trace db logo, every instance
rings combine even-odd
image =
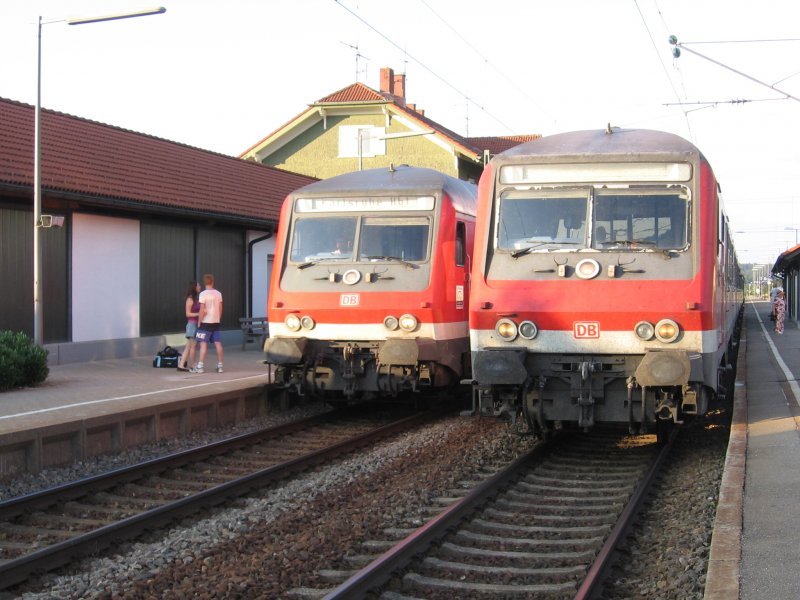
[[[582,338],[595,339],[600,337],[600,326],[598,322],[573,322],[573,332],[575,338]]]
[[[342,294],[340,297],[340,306],[359,306],[359,294]]]

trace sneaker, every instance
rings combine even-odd
[[[193,373],[200,374],[204,373],[204,369],[201,367],[197,367],[190,369],[190,373]]]
[[[218,365],[216,369],[216,372],[219,373],[223,373],[223,369],[222,365]]]

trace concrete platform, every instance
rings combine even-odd
[[[241,346],[224,347],[224,373],[215,373],[216,353],[210,348],[205,363],[213,368],[201,375],[164,368],[152,368],[152,357],[126,358],[66,364],[51,366],[49,377],[42,386],[0,393],[0,479],[7,479],[23,472],[36,472],[43,468],[63,465],[82,458],[121,450],[136,445],[207,428],[235,423],[265,413],[268,409],[267,387],[268,373],[261,350],[241,350]]]
[[[795,527],[800,520],[800,435],[798,431],[800,408],[800,387],[796,381],[800,371],[800,330],[794,322],[787,322],[783,335],[775,333],[769,317],[771,306],[767,301],[746,304],[744,341],[740,349],[739,368],[733,423],[712,544],[705,596],[706,600],[751,600],[800,598],[800,548]]]

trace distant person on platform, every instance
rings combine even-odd
[[[771,311],[770,320],[774,322],[776,321],[775,302],[776,297],[779,291],[782,291],[782,287],[775,285],[770,289],[770,301],[772,309]]]
[[[220,327],[223,308],[223,301],[222,294],[214,288],[214,275],[208,273],[202,277],[205,288],[199,295],[200,310],[198,317],[198,328],[196,338],[199,345],[199,359],[192,373],[204,373],[204,364],[209,342],[214,343],[217,355],[217,365],[216,372],[223,373],[223,348],[220,338]]]
[[[785,312],[785,304],[784,291],[779,288],[773,305],[776,318],[774,331],[779,334],[784,334]]]

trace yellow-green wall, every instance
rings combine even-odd
[[[265,159],[265,164],[298,173],[322,179],[341,174],[358,170],[358,158],[338,158],[339,136],[338,126],[370,125],[377,127],[385,127],[385,117],[381,115],[355,115],[344,117],[328,117],[326,130],[320,122]],[[460,175],[454,155],[433,143],[424,136],[385,140],[386,155],[371,157],[362,157],[362,168],[367,169],[403,164],[434,169],[456,177]],[[394,119],[385,133],[405,132],[410,130]],[[480,173],[480,165],[476,165],[478,177]]]

